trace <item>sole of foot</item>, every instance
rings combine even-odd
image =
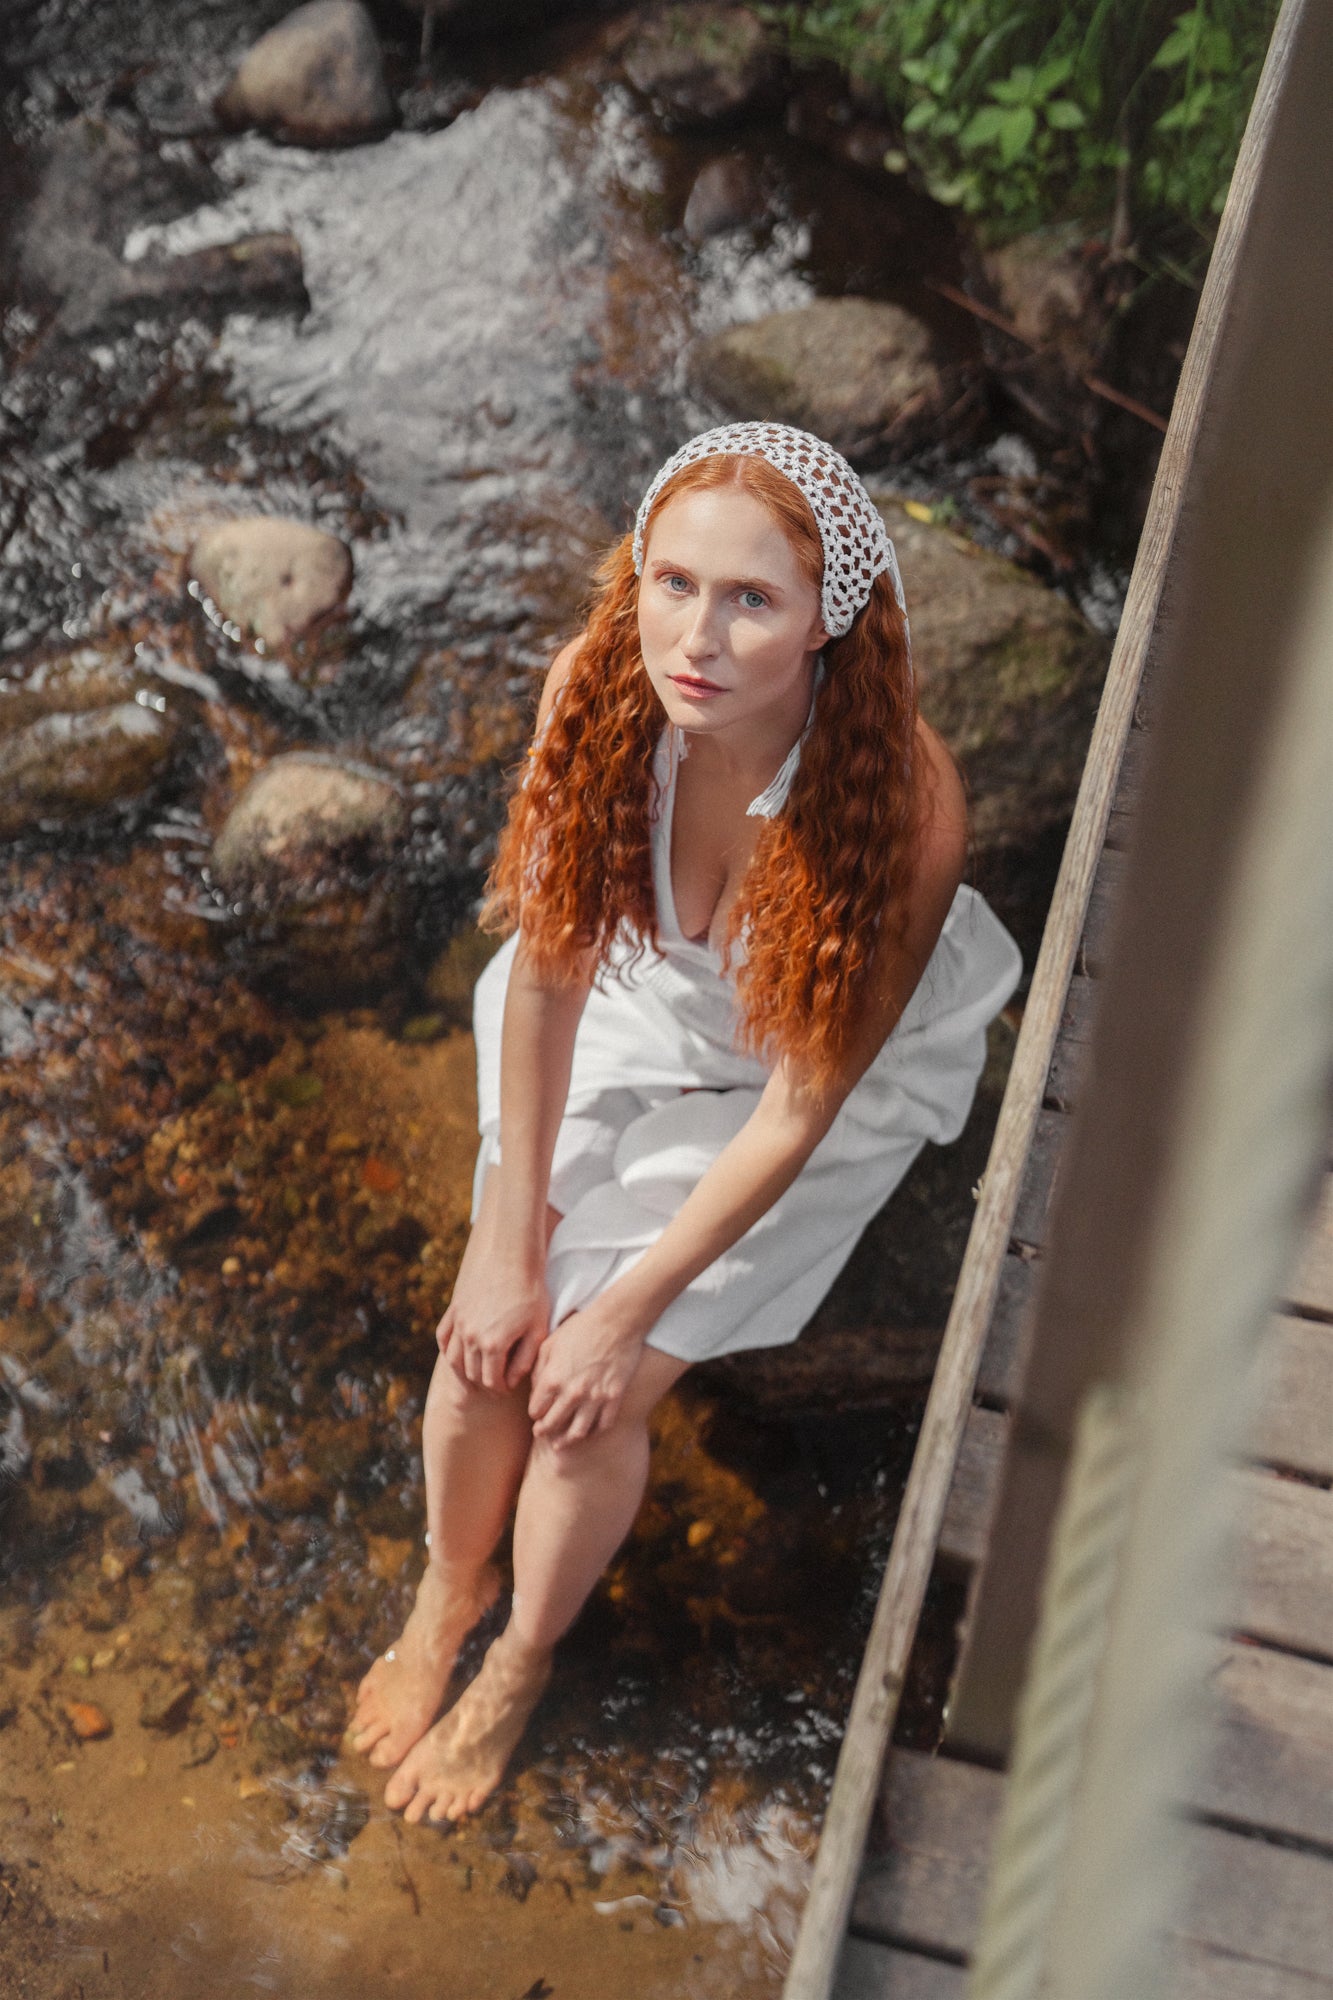
[[[395,1767],[427,1730],[439,1712],[462,1641],[494,1603],[501,1587],[498,1574],[488,1566],[464,1600],[452,1594],[437,1573],[428,1568],[418,1589],[416,1603],[401,1636],[370,1668],[358,1687],[356,1709],[344,1736],[348,1748],[382,1770]]]

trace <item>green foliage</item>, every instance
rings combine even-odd
[[[1120,205],[1148,235],[1183,243],[1186,256],[1205,251],[1220,211],[1276,12],[1278,0],[1200,0],[1182,13],[1180,0],[819,0],[819,4],[767,6],[797,56],[832,58],[859,82],[881,94],[904,137],[885,165],[917,172],[936,199],[963,207],[995,235],[1013,234],[1062,218],[1101,223]]]

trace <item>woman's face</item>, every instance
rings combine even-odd
[[[661,506],[650,525],[638,598],[638,624],[644,668],[671,721],[692,732],[712,734],[762,719],[801,727],[808,707],[814,659],[829,637],[822,622],[819,592],[801,569],[794,548],[768,508],[751,493],[731,486],[686,491]]]

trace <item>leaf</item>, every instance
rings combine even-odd
[[[1037,127],[1037,114],[1029,104],[1018,107],[1007,115],[999,136],[999,149],[1002,162],[1006,165],[1012,165],[1029,146]]]
[[[934,99],[925,98],[920,100],[911,107],[902,120],[902,129],[906,132],[915,132],[928,129],[933,125],[939,108]]]
[[[899,65],[902,74],[909,82],[927,88],[933,88],[937,73],[935,67],[928,59],[916,58],[906,58]]]
[[[1082,108],[1070,99],[1053,99],[1044,106],[1046,120],[1051,127],[1057,130],[1072,130],[1084,127],[1087,121]]]
[[[902,503],[904,511],[913,519],[922,523],[932,523],[934,519],[934,509],[928,504],[912,499],[907,499]]]
[[[1151,67],[1164,69],[1178,66],[1190,60],[1194,52],[1196,37],[1193,27],[1195,18],[1192,14],[1179,17],[1177,26],[1163,43],[1152,60]]]
[[[1010,113],[997,106],[987,106],[976,112],[960,134],[959,143],[965,149],[970,149],[993,142],[998,138]]]
[[[988,85],[989,93],[999,104],[1011,106],[1025,104],[1031,96],[1035,73],[1029,65],[1017,65],[1007,78]]]
[[[908,155],[900,149],[892,148],[884,154],[882,163],[886,171],[895,174],[902,174],[908,171],[910,164]]]
[[[1035,100],[1049,96],[1050,92],[1066,81],[1073,71],[1073,56],[1063,55],[1047,62],[1038,69],[1033,80],[1032,96]]]

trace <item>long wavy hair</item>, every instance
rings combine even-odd
[[[887,576],[881,576],[848,632],[824,647],[825,672],[787,804],[762,829],[731,913],[726,958],[744,937],[736,978],[742,1044],[765,1059],[792,1058],[817,1090],[833,1078],[852,1034],[879,945],[904,925],[922,802],[922,778],[914,755],[917,712],[904,621]],[[604,967],[618,934],[659,944],[650,847],[654,752],[667,718],[641,661],[631,535],[626,534],[599,565],[585,635],[512,799],[481,915],[488,930],[520,929],[538,976],[561,980],[589,950]],[[686,467],[663,488],[653,512],[687,491],[735,486],[765,503],[790,541],[805,577],[819,589],[824,555],[814,515],[798,488],[761,457],[720,454]]]

